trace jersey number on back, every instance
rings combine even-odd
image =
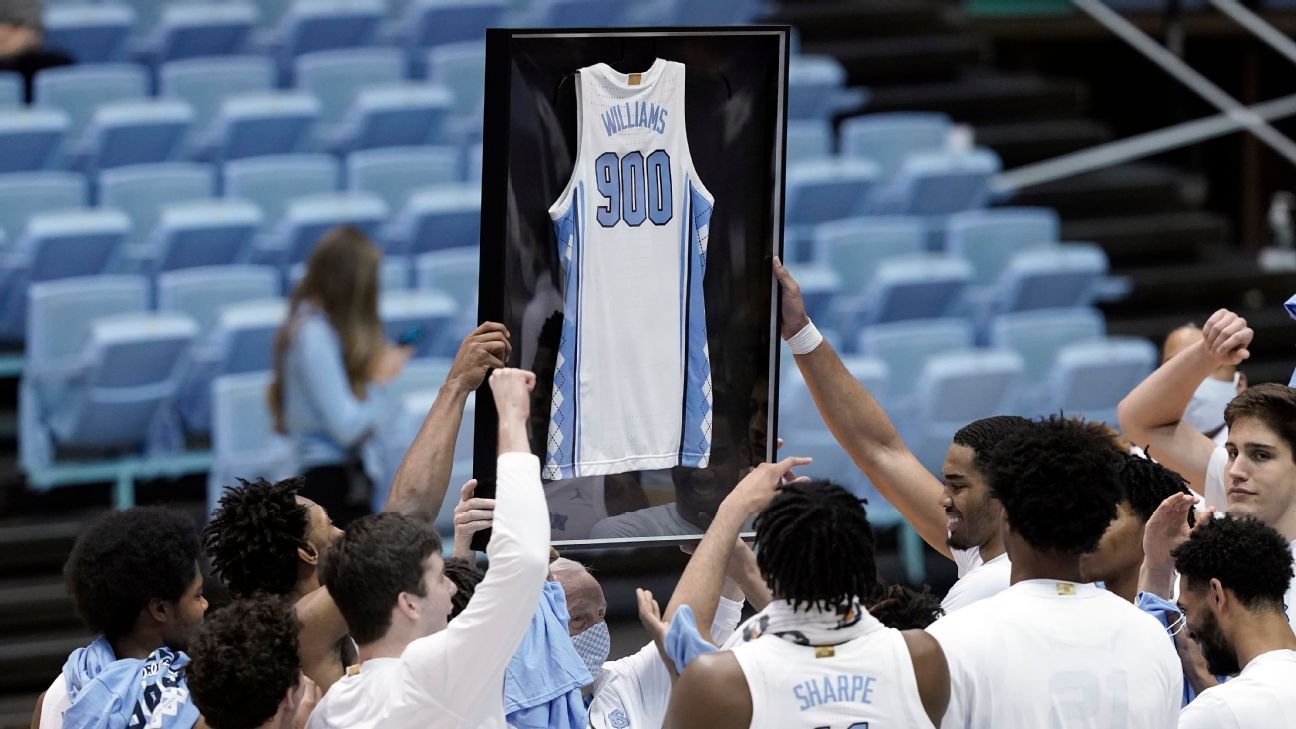
[[[632,227],[639,227],[646,219],[658,226],[666,225],[673,216],[673,191],[669,154],[660,148],[645,157],[640,151],[633,151],[619,157],[613,152],[602,153],[595,161],[595,172],[598,190],[606,202],[598,208],[596,218],[603,227],[614,227],[620,220]]]

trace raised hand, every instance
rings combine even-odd
[[[1203,328],[1204,348],[1218,364],[1229,365],[1237,365],[1250,357],[1249,347],[1254,337],[1254,330],[1247,325],[1246,320],[1235,313],[1226,309],[1220,309],[1209,318]]]
[[[495,503],[495,499],[474,497],[477,479],[470,479],[461,488],[461,498],[454,511],[454,536],[453,557],[471,558],[475,555],[471,545],[473,535],[492,526]]]
[[[511,354],[510,334],[504,325],[493,322],[485,322],[476,328],[464,338],[452,364],[447,380],[460,386],[469,391],[473,391],[480,387],[489,369],[504,368]]]
[[[530,394],[535,384],[535,375],[528,371],[511,368],[495,369],[490,378],[491,389],[494,397],[500,423],[525,424],[529,415],[530,401]]]
[[[783,339],[787,340],[796,334],[810,322],[799,286],[777,256],[773,260],[774,271],[780,285],[781,309],[780,334]]]
[[[749,515],[762,511],[773,499],[779,487],[784,484],[784,478],[794,467],[808,465],[813,460],[805,457],[787,457],[776,463],[762,463],[742,479],[722,503],[722,508],[737,509],[745,515]]]

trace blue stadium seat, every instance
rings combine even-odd
[[[252,300],[276,298],[280,295],[280,278],[277,270],[271,267],[248,265],[232,265],[169,271],[159,274],[157,278],[157,308],[161,311],[173,311],[185,314],[198,322],[200,332],[209,332],[215,327],[220,309],[226,305]]]
[[[789,120],[829,120],[836,111],[863,103],[865,97],[860,91],[845,88],[846,72],[839,62],[830,56],[804,55],[789,58],[787,112]]]
[[[444,88],[420,82],[402,82],[362,90],[347,115],[330,136],[326,133],[321,141],[326,148],[338,153],[375,148],[424,145],[441,139],[448,119],[453,100],[450,92]]]
[[[136,22],[136,12],[129,7],[115,4],[78,4],[74,5],[55,5],[46,9],[44,16],[44,43],[46,47],[67,53],[80,63],[107,63],[121,60],[125,57],[130,36]]]
[[[454,299],[440,292],[424,290],[384,292],[380,298],[379,311],[388,340],[396,341],[406,332],[419,327],[422,336],[416,348],[415,357],[453,356],[458,346],[460,333],[453,326],[460,311]]]
[[[998,312],[1008,312],[1091,305],[1094,301],[1099,284],[1108,268],[1108,260],[1102,249],[1095,245],[1072,243],[1019,252],[1012,258],[999,283],[999,294],[995,303]]]
[[[962,211],[950,216],[947,225],[947,250],[968,260],[974,267],[974,284],[983,286],[996,284],[1013,255],[1025,249],[1058,244],[1060,224],[1056,213],[1052,209],[1019,207]]]
[[[480,142],[469,146],[465,150],[465,170],[464,177],[467,181],[475,183],[480,183],[482,179],[483,157],[483,146]]]
[[[402,81],[406,78],[406,58],[400,50],[393,48],[346,48],[303,55],[295,60],[296,88],[313,94],[321,103],[319,123],[322,128],[332,127],[340,123],[354,103],[360,91],[374,86]]]
[[[476,311],[479,274],[479,248],[469,247],[439,250],[420,255],[415,260],[415,275],[417,288],[444,292],[454,298],[461,311]]]
[[[839,324],[848,334],[858,326],[899,320],[942,318],[951,314],[971,279],[971,265],[959,258],[935,254],[915,254],[893,257],[882,261],[878,264],[870,286],[855,300],[839,304]]]
[[[844,156],[868,158],[880,165],[883,177],[888,178],[898,172],[903,162],[909,155],[920,152],[935,152],[944,150],[952,125],[948,116],[939,113],[921,112],[891,112],[871,114],[847,119],[841,124],[840,149]]]
[[[824,324],[829,328],[834,328],[837,322],[833,308],[834,304],[842,295],[842,278],[836,271],[820,266],[808,264],[788,264],[799,285],[807,313],[811,318]]]
[[[259,23],[260,27],[253,41],[254,45],[259,49],[264,49],[273,46],[275,31],[280,25],[287,10],[292,5],[292,0],[254,0],[259,12]]]
[[[412,276],[410,260],[405,257],[384,255],[381,260],[379,272],[379,292],[396,291],[404,291],[411,288],[410,281]],[[295,290],[305,276],[308,264],[303,260],[290,266],[288,272],[288,288],[290,292]]]
[[[459,181],[460,152],[457,148],[446,146],[414,146],[367,150],[353,153],[346,159],[347,189],[372,193],[382,198],[393,211],[402,209],[414,189],[431,185],[453,183]]]
[[[14,72],[0,71],[0,110],[10,109],[22,106],[24,102],[24,84],[22,76]]]
[[[69,114],[57,109],[38,109],[23,108],[11,110],[0,109],[0,173],[38,170],[52,165],[62,149],[70,127]]]
[[[159,96],[186,101],[194,110],[195,120],[190,145],[196,154],[201,152],[201,140],[210,140],[211,127],[226,97],[272,90],[275,79],[274,64],[265,56],[229,56],[217,58],[196,58],[164,63],[159,69]]]
[[[1158,354],[1156,347],[1142,338],[1109,337],[1068,344],[1059,351],[1043,392],[1043,398],[1038,409],[1040,413],[1063,413],[1116,424],[1116,406],[1129,392],[1151,373],[1157,362]]]
[[[215,378],[225,375],[272,370],[275,335],[289,313],[288,300],[279,298],[240,301],[222,306],[217,314],[215,326],[200,337],[194,347],[188,364],[181,378],[177,408],[186,431],[192,434],[207,434],[211,425],[211,384]]]
[[[161,271],[233,264],[246,261],[250,255],[254,239],[262,224],[263,217],[259,208],[250,201],[231,198],[217,198],[174,203],[162,207],[157,225],[149,238],[150,268],[155,271]]]
[[[193,123],[194,115],[192,108],[182,101],[163,99],[149,99],[105,104],[97,108],[83,138],[84,146],[76,157],[88,170],[95,171],[125,166],[161,162],[178,157]]]
[[[305,261],[323,234],[338,225],[354,225],[376,240],[378,230],[388,214],[388,208],[381,198],[364,193],[326,193],[296,197],[290,200],[281,219],[254,258],[259,263],[291,264]]]
[[[220,3],[185,3],[168,4],[146,42],[146,49],[156,63],[191,58],[225,56],[242,53],[248,44],[259,17],[259,10],[250,3],[224,0]]]
[[[390,253],[415,255],[435,250],[480,245],[480,188],[469,185],[444,185],[418,189],[411,193],[407,203],[382,236]]]
[[[101,64],[52,68],[39,72],[35,77],[33,89],[35,104],[43,107],[60,109],[66,112],[69,118],[68,139],[73,152],[82,143],[80,139],[98,107],[104,104],[147,98],[148,82],[146,71],[141,67],[128,64]]]
[[[277,30],[278,49],[281,73],[287,74],[295,58],[312,52],[373,45],[386,9],[382,0],[295,0],[282,17]]]
[[[793,250],[788,260],[803,261],[812,259],[812,227],[821,223],[846,218],[866,212],[866,206],[874,185],[878,179],[878,166],[866,160],[832,158],[815,161],[803,162],[788,166],[786,181],[786,207],[785,224],[789,232]]]
[[[196,322],[182,315],[158,313],[136,313],[100,318],[92,322],[80,355],[80,367],[69,375],[62,398],[43,412],[44,417],[56,445],[70,448],[123,449],[142,450],[155,438],[166,407],[175,397],[180,369],[198,333]]]
[[[998,350],[965,350],[936,355],[927,362],[920,376],[915,397],[915,406],[911,429],[906,437],[920,461],[934,473],[939,474],[944,457],[954,433],[968,423],[978,419],[1009,413],[1024,367],[1021,357],[1014,352]]]
[[[28,221],[32,216],[51,210],[82,207],[86,205],[87,189],[85,178],[77,173],[54,171],[0,174],[0,235],[12,245],[25,231]]]
[[[260,372],[218,377],[212,384],[210,397],[212,405],[211,438],[213,465],[208,477],[207,499],[209,512],[215,508],[224,487],[237,485],[237,478],[251,479],[262,478],[275,481],[300,473],[292,440],[276,431],[265,394],[272,380],[272,372]]]
[[[442,45],[430,49],[427,54],[427,77],[429,81],[450,89],[454,97],[453,117],[446,132],[457,142],[467,139],[480,140],[480,130],[484,105],[485,54],[484,42],[468,42]]]
[[[227,97],[222,103],[209,132],[198,141],[203,157],[219,161],[226,161],[252,157],[293,153],[306,148],[310,139],[310,133],[320,113],[320,103],[310,94],[276,91],[264,91]]]
[[[780,385],[780,429],[789,434],[783,437],[789,442],[788,452],[797,452],[798,442],[803,435],[831,435],[798,369],[794,366],[785,375]],[[885,394],[889,389],[889,379],[891,368],[888,363],[878,358],[859,356],[847,356],[842,359],[843,364],[856,380],[872,393],[875,398],[885,399]]]
[[[879,190],[874,200],[874,211],[883,214],[923,215],[929,218],[929,236],[934,230],[942,235],[945,218],[952,213],[983,206],[987,201],[989,180],[1001,167],[998,157],[988,150],[978,149],[963,153],[919,153],[908,156],[891,182]]]
[[[419,49],[448,44],[472,41],[480,43],[484,40],[486,28],[502,26],[505,14],[510,8],[509,0],[413,0],[405,9],[402,25],[407,49],[411,57],[415,57]]]
[[[845,291],[862,292],[870,285],[879,262],[892,257],[923,252],[926,238],[921,219],[898,216],[863,216],[824,223],[814,228],[814,244],[815,262],[838,273]]]
[[[105,171],[99,176],[97,198],[100,205],[121,210],[129,216],[132,222],[128,243],[133,247],[145,244],[157,224],[162,207],[167,204],[212,197],[216,191],[215,172],[211,165],[177,162],[126,167]]]
[[[888,372],[887,391],[879,399],[901,412],[908,412],[926,363],[934,357],[947,352],[971,349],[974,343],[973,328],[967,320],[947,318],[939,319],[910,320],[872,325],[864,328],[859,334],[857,350],[860,354],[885,363]]]
[[[273,228],[283,216],[289,201],[299,196],[333,192],[337,190],[341,166],[333,156],[321,154],[267,156],[228,162],[223,169],[224,191],[226,196],[255,201],[264,213],[265,228]]]
[[[629,3],[603,0],[533,0],[525,17],[520,19],[520,25],[535,27],[612,27],[624,24]]]
[[[990,327],[990,343],[993,348],[1015,350],[1024,360],[1023,384],[1029,390],[1036,390],[1044,383],[1061,349],[1068,344],[1103,337],[1105,333],[1105,323],[1100,312],[1090,308],[1051,309],[1004,314],[996,317]]]
[[[114,3],[130,7],[135,12],[135,28],[134,35],[138,41],[145,39],[157,24],[162,14],[171,3],[157,0],[113,0]]]
[[[824,120],[796,119],[789,121],[787,127],[787,161],[789,165],[805,162],[821,160],[832,156],[832,133],[831,124]]]
[[[696,2],[696,0],[662,0],[658,2],[644,3],[638,7],[640,23],[652,25],[727,25],[749,23],[753,21],[761,10],[762,0],[731,0],[727,2]]]
[[[62,379],[67,371],[77,366],[77,356],[93,321],[98,318],[126,313],[142,313],[148,309],[149,291],[147,279],[137,276],[106,275],[70,279],[34,284],[30,287],[25,357],[27,365],[24,373],[39,378],[49,375],[54,379]]]

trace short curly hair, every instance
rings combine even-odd
[[[985,473],[987,461],[995,446],[1011,433],[1031,424],[1030,420],[1020,416],[1002,415],[983,418],[972,422],[959,429],[951,439],[954,444],[967,447],[973,451],[973,465],[978,471]]]
[[[425,596],[429,587],[424,581],[424,561],[441,550],[441,540],[429,521],[417,516],[390,512],[366,516],[352,523],[325,554],[321,566],[321,577],[343,616],[356,643],[363,646],[382,638],[391,626],[391,612],[402,592]]]
[[[929,587],[924,585],[920,590],[896,583],[883,587],[874,599],[870,600],[867,607],[870,613],[882,623],[888,627],[900,630],[924,629],[944,614],[940,599],[931,592]]]
[[[1118,471],[1123,455],[1108,437],[1086,426],[1083,420],[1053,416],[1012,432],[993,449],[987,464],[987,482],[994,497],[1003,505],[1008,525],[1034,548],[1045,551],[1079,555],[1093,550],[1117,514],[1117,506],[1123,497]]]
[[[165,507],[136,507],[124,511],[108,513],[98,518],[78,537],[64,566],[65,583],[79,615],[90,629],[113,640],[129,633],[151,599],[174,601],[180,599],[199,573],[200,546],[195,522],[183,512]]]
[[[1189,538],[1172,552],[1177,572],[1187,578],[1190,589],[1203,589],[1213,577],[1235,594],[1243,605],[1252,609],[1270,609],[1283,610],[1285,594],[1293,577],[1293,558],[1288,542],[1278,531],[1249,516],[1221,515],[1202,524],[1193,530]]]
[[[309,510],[297,502],[296,495],[304,482],[300,477],[271,483],[263,479],[250,482],[239,478],[240,485],[225,488],[218,505],[203,533],[204,545],[216,575],[224,581],[233,597],[247,597],[261,592],[277,595],[288,595],[296,586],[298,575],[297,549],[308,545]]]
[[[1124,498],[1144,524],[1148,521],[1162,501],[1176,493],[1191,494],[1186,481],[1181,475],[1146,457],[1126,452],[1119,468],[1120,477]]]
[[[477,586],[484,578],[485,574],[473,561],[463,558],[451,558],[444,561],[444,574],[455,584],[456,592],[451,601],[452,608],[450,615],[451,619],[455,618],[464,610],[474,594]]]
[[[188,687],[207,724],[214,729],[255,729],[274,717],[285,694],[299,684],[300,666],[298,636],[301,626],[291,606],[280,596],[262,595],[236,601],[208,616],[191,641],[189,648],[190,660],[186,673]]]

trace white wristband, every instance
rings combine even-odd
[[[812,322],[810,322],[793,336],[787,340],[788,345],[791,351],[795,355],[802,355],[810,353],[815,349],[825,340]]]

